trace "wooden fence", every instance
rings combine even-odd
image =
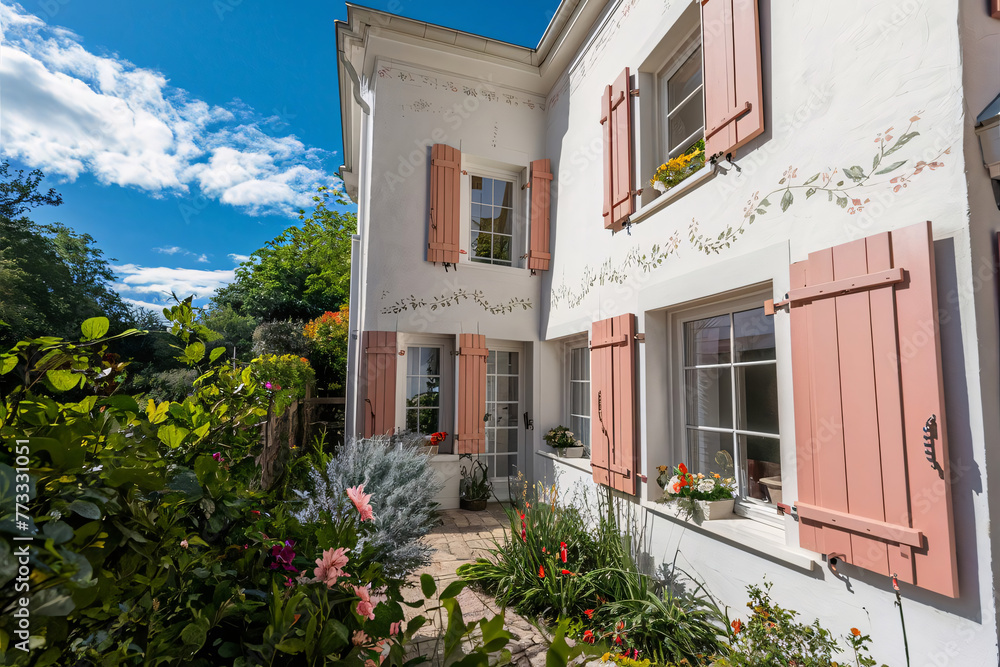
[[[311,446],[315,438],[325,433],[325,447],[337,450],[344,442],[346,397],[311,397],[311,391],[307,391],[307,397],[294,402],[280,415],[271,414],[261,428],[261,451],[256,460],[261,467],[261,484],[263,489],[269,489],[280,476],[289,452],[292,448]]]

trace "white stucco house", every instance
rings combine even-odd
[[[998,665],[999,538],[992,529],[1000,510],[1000,398],[997,265],[1000,189],[1000,11],[997,0],[902,0],[898,2],[782,0],[563,0],[537,47],[526,48],[357,6],[337,26],[345,188],[358,205],[359,227],[353,254],[348,432],[361,436],[404,430],[449,433],[442,450],[483,456],[501,495],[509,478],[611,486],[637,506],[653,559],[678,562],[726,604],[740,606],[746,585],[768,578],[781,602],[836,629],[858,626],[872,635],[880,661],[904,664],[892,577],[902,589],[912,665]],[[696,472],[734,474],[737,496],[731,518],[693,524],[658,502],[657,467],[683,463]],[[557,458],[542,437],[556,425],[568,425],[590,448],[584,459]],[[703,167],[672,187],[650,183],[662,165],[682,155]]]

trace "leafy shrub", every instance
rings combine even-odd
[[[260,356],[265,354],[282,355],[289,354],[300,357],[305,356],[309,353],[308,341],[302,332],[303,325],[301,321],[288,320],[262,323],[255,328],[252,335],[253,345],[253,354]]]
[[[521,509],[509,510],[510,530],[490,553],[490,557],[460,567],[459,575],[496,595],[501,605],[513,607],[523,614],[551,619],[570,619],[580,630],[577,637],[587,643],[608,642],[616,651],[635,650],[658,662],[687,660],[692,664],[699,664],[699,656],[719,653],[725,636],[723,615],[707,595],[687,592],[677,587],[660,585],[639,570],[632,555],[633,537],[622,529],[632,523],[624,504],[609,493],[599,498],[597,511],[560,502],[556,487],[541,488]]]
[[[194,391],[194,382],[198,376],[197,371],[189,368],[177,368],[163,371],[149,375],[143,388],[147,390],[147,397],[159,401],[181,401]]]
[[[369,439],[354,440],[345,445],[333,458],[324,470],[314,470],[311,476],[312,491],[300,494],[307,502],[297,516],[303,523],[322,522],[324,513],[337,518],[344,510],[342,499],[347,488],[364,485],[365,492],[374,494],[375,531],[361,542],[371,547],[387,573],[399,577],[429,562],[430,548],[418,541],[432,528],[436,518],[432,498],[439,490],[433,482],[433,472],[425,455],[420,452],[421,438],[398,442],[388,436],[376,436]]]
[[[318,665],[338,661],[359,666],[385,650],[394,665],[404,661],[396,640],[410,637],[422,620],[401,630],[400,581],[383,571],[371,535],[376,526],[356,507],[320,524],[303,525],[285,513],[284,506],[255,491],[254,451],[269,397],[248,369],[233,369],[207,352],[188,300],[171,309],[172,331],[184,343],[179,356],[200,372],[192,393],[180,402],[143,401],[118,393],[106,352],[108,323],[103,317],[83,322],[83,341],[73,342],[50,337],[23,341],[0,357],[0,373],[19,380],[0,405],[0,438],[22,446],[0,454],[0,488],[25,487],[17,525],[14,506],[5,506],[0,517],[0,606],[7,608],[27,597],[32,614],[26,631],[11,613],[0,617],[4,664],[61,665],[220,664]],[[27,591],[8,584],[18,573],[14,549],[27,548],[30,571]],[[339,548],[350,549],[334,581],[327,570],[316,573],[316,558],[330,557]],[[32,535],[32,542],[13,542],[12,535]],[[311,580],[326,573],[325,583]]]
[[[308,341],[310,351],[326,387],[332,391],[342,390],[346,386],[347,353],[349,318],[348,306],[344,304],[338,312],[327,311],[323,315],[304,324],[303,333]]]
[[[294,400],[303,398],[306,393],[306,388],[314,382],[315,374],[307,358],[290,355],[276,355],[266,354],[252,360],[250,367],[255,378],[273,396],[275,413],[280,414]]]

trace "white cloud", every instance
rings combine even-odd
[[[207,196],[256,214],[279,212],[289,214],[300,206],[309,206],[316,185],[340,182],[322,169],[322,160],[329,153],[308,147],[294,136],[269,136],[259,128],[272,123],[236,99],[225,108],[192,98],[186,91],[170,85],[164,74],[135,65],[115,55],[96,55],[86,50],[74,33],[47,24],[18,5],[0,5],[0,25],[4,26],[4,52],[0,64],[0,86],[3,90],[3,104],[0,108],[0,141],[6,155],[70,181],[90,172],[102,183],[142,189],[154,194],[186,194],[195,187]]]
[[[249,261],[251,258],[247,255],[243,255],[232,253],[231,252],[228,256],[233,262],[238,264]]]
[[[166,247],[156,247],[152,249],[155,252],[172,256],[176,255],[193,257],[197,263],[209,263],[209,259],[207,254],[194,252],[178,246],[168,246]]]
[[[183,248],[176,246],[172,246],[168,247],[162,247],[153,248],[153,251],[169,255],[173,255],[182,252],[187,252]]]
[[[232,281],[235,277],[235,270],[213,270],[160,267],[145,267],[134,264],[126,264],[111,267],[122,277],[114,287],[123,297],[134,303],[139,303],[138,296],[142,296],[143,306],[154,308],[161,308],[172,303],[171,293],[182,299],[192,295],[198,300],[209,298],[216,290]]]

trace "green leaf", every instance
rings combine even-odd
[[[183,354],[183,360],[193,364],[200,362],[205,357],[205,345],[200,342],[195,342],[185,347]]]
[[[848,203],[849,203],[849,199],[846,197],[838,197],[837,200],[837,204],[842,208],[846,208]]]
[[[94,340],[102,337],[109,331],[109,320],[105,317],[94,317],[86,320],[82,323],[81,328],[84,340]]]
[[[5,354],[0,356],[0,375],[6,374],[13,370],[17,366],[18,360],[17,356],[13,355]]]
[[[888,173],[895,170],[904,165],[908,161],[904,160],[896,162],[885,168],[877,172],[876,171],[876,175],[880,175]]]
[[[766,198],[760,202],[760,206],[766,207],[770,205],[770,203],[768,199]]]
[[[432,575],[426,573],[421,575],[420,580],[421,589],[423,594],[426,599],[430,599],[434,594],[436,590],[436,584]]]
[[[223,347],[219,347],[215,348],[211,351],[209,356],[210,362],[214,362],[221,356],[225,353],[226,349],[223,345]]]
[[[440,596],[442,600],[450,598],[455,598],[465,587],[465,581],[457,580],[447,586]]]
[[[187,624],[181,632],[180,637],[184,644],[199,648],[203,645],[207,638],[207,629],[199,622]]]
[[[77,374],[70,370],[50,370],[46,372],[46,377],[56,391],[61,392],[70,390],[78,386],[84,378],[81,374]]]
[[[856,165],[851,167],[850,167],[843,170],[846,176],[856,182],[860,182],[865,178],[865,174],[862,167]]]
[[[119,411],[134,414],[138,414],[140,411],[137,401],[131,396],[124,394],[107,397],[101,400],[101,405],[108,405]]]
[[[157,434],[158,439],[172,449],[179,447],[183,442],[184,438],[191,432],[187,429],[172,424],[168,424],[159,428]]]
[[[782,197],[780,205],[782,212],[785,212],[791,206],[794,201],[794,197],[790,189],[785,191],[785,193]]]
[[[278,644],[275,648],[279,651],[289,654],[296,654],[302,652],[306,646],[304,640],[297,638],[288,638]]]
[[[62,544],[73,539],[74,531],[69,525],[62,521],[47,521],[43,526],[42,531],[46,538],[52,539],[55,544]]]
[[[818,179],[820,175],[820,173],[818,173],[812,176],[804,182],[804,185],[808,185],[812,183]]]
[[[101,512],[97,505],[88,501],[78,500],[74,500],[68,507],[68,509],[86,518],[94,520],[99,520],[101,517]]]
[[[185,468],[180,468],[174,476],[168,481],[168,487],[172,490],[184,494],[188,502],[195,502],[203,496],[203,490],[195,474],[192,470]]]
[[[70,596],[66,594],[62,585],[57,587],[42,590],[33,595],[31,600],[32,604],[31,609],[32,614],[40,616],[66,616],[75,608],[75,604]]]
[[[806,197],[807,199],[814,195],[816,192],[816,188],[808,188],[806,192]]]
[[[898,138],[891,148],[887,149],[884,153],[884,156],[888,156],[897,151],[903,146],[917,136],[919,136],[919,132],[913,132],[904,134]]]

